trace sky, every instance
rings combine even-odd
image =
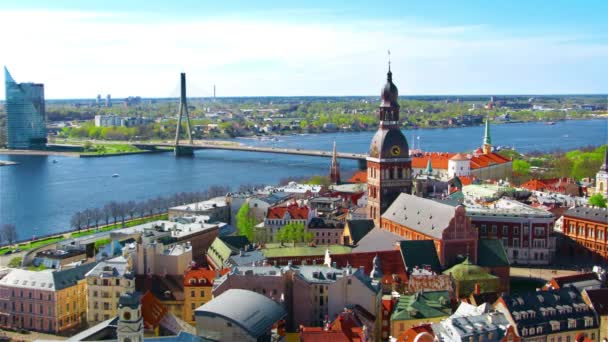
[[[130,96],[155,97],[178,97],[179,72],[187,72],[189,96],[211,96],[215,84],[218,96],[314,96],[377,95],[386,78],[389,49],[394,81],[401,95],[536,94],[557,94],[608,93],[608,1],[517,0],[373,1],[284,1],[250,0],[135,1],[119,0],[55,1],[5,0],[0,3],[0,66],[5,65],[16,81],[44,83],[46,99],[89,98],[109,94],[114,98]],[[4,99],[4,85],[0,83],[0,99]]]

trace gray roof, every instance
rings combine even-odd
[[[354,253],[370,252],[383,251],[394,250],[397,243],[401,241],[405,240],[405,238],[386,230],[377,227],[374,228],[368,233],[358,242],[356,247],[351,251]]]
[[[578,207],[574,207],[576,208],[571,208],[567,210],[564,214],[564,216],[569,216],[592,221],[606,224],[608,221],[608,210],[605,208],[600,208]]]
[[[408,194],[401,193],[398,198],[394,201],[382,216],[383,218],[404,226],[431,237],[440,239],[445,228],[448,227],[455,214],[458,207],[444,204],[436,201],[423,198]]]
[[[33,289],[52,291],[56,290],[52,270],[34,271],[19,269],[13,269],[4,277],[0,281],[0,285],[10,287]]]
[[[246,266],[251,265],[254,263],[258,264],[266,260],[266,258],[261,250],[251,250],[253,251],[239,252],[238,254],[230,256],[228,260],[229,264],[235,266]]]
[[[252,336],[256,338],[267,334],[275,323],[286,316],[286,313],[282,306],[267,297],[252,291],[237,289],[230,289],[195,310],[195,316],[220,316],[238,325],[246,331]]]
[[[92,269],[87,273],[86,272],[85,277],[122,277],[126,275],[131,277],[131,272],[127,273],[127,261],[124,257],[120,256],[115,258],[100,262]]]
[[[60,271],[53,272],[53,276],[56,290],[61,290],[73,286],[77,284],[79,280],[83,280],[88,272],[95,267],[97,263],[89,263],[69,269]]]

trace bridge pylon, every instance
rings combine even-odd
[[[175,142],[174,149],[174,154],[176,157],[183,156],[193,156],[193,148],[180,146],[180,138],[182,118],[185,115],[187,127],[187,135],[191,146],[193,144],[192,137],[192,132],[189,115],[186,94],[186,74],[181,72],[180,77],[180,102],[178,118],[176,130]]]

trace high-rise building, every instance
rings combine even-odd
[[[411,193],[412,186],[411,173],[411,159],[409,155],[409,147],[406,139],[399,127],[399,115],[398,90],[392,81],[392,75],[389,62],[389,69],[387,75],[387,81],[381,92],[381,104],[379,110],[379,116],[380,122],[378,130],[372,139],[369,154],[367,158],[368,184],[368,215],[374,222],[376,226],[380,227],[381,216],[391,204],[402,192]]]
[[[43,84],[31,83],[16,83],[5,66],[6,113],[7,111],[7,147],[10,149],[31,149],[44,147],[47,141],[46,118],[45,112],[44,89]]]
[[[112,107],[111,96],[110,94],[107,94],[105,104],[105,106],[109,108],[110,107]]]

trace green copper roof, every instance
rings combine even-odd
[[[439,273],[441,271],[441,267],[434,243],[432,240],[406,240],[400,242],[400,249],[402,257],[408,273],[413,271],[415,267],[424,269],[427,265],[432,271]]]
[[[478,243],[478,265],[485,267],[490,267],[509,266],[509,262],[508,257],[503,245],[498,239],[480,239]]]
[[[497,292],[500,287],[500,280],[498,277],[491,274],[482,267],[471,263],[468,258],[462,262],[443,272],[443,274],[451,274],[454,279],[459,297],[467,297],[475,291],[475,285],[479,283],[480,293]]]
[[[429,175],[431,175],[433,171],[431,160],[433,158],[429,158],[427,163],[426,172]]]
[[[337,245],[321,246],[311,247],[305,244],[303,245],[296,244],[295,248],[291,243],[285,243],[282,247],[278,244],[270,244],[266,244],[266,248],[262,249],[262,252],[266,258],[298,256],[323,256],[328,248],[331,256],[333,254],[348,254],[352,252],[352,248],[347,246]]]
[[[484,144],[490,145],[491,143],[490,129],[489,118],[486,118],[485,127]]]
[[[452,309],[451,305],[450,296],[448,291],[429,291],[427,292],[421,292],[411,295],[402,295],[399,299],[391,316],[391,321],[422,319],[434,318],[448,316],[452,313]]]

